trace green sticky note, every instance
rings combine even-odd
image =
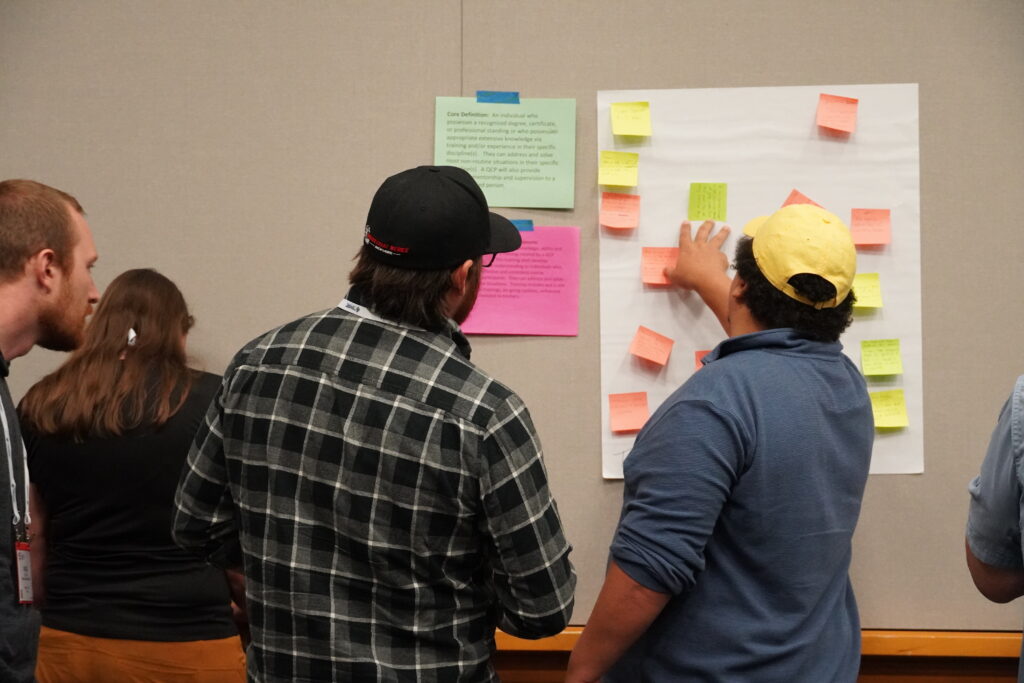
[[[887,391],[869,392],[876,428],[903,428],[909,425],[904,393],[903,389],[896,389]]]
[[[899,339],[884,339],[880,340],[865,340],[861,342],[861,361],[863,374],[867,376],[879,376],[898,375],[903,373]]]
[[[627,152],[607,151],[600,151],[598,184],[608,186],[635,187],[638,183],[638,176],[639,154]]]
[[[613,135],[630,136],[648,136],[652,135],[649,102],[623,102],[611,104],[611,119]]]
[[[854,308],[882,308],[882,299],[880,282],[878,273],[857,273],[854,278],[853,289],[856,300]]]
[[[575,99],[520,99],[519,104],[480,102],[474,97],[436,97],[434,164],[461,167],[470,173],[481,187],[490,207],[574,208],[575,148]]]
[[[689,197],[688,220],[706,220],[725,221],[727,205],[727,183],[691,183]]]

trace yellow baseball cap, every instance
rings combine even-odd
[[[850,292],[856,271],[856,250],[848,227],[838,217],[822,208],[808,204],[791,204],[780,209],[769,216],[762,216],[749,221],[744,228],[744,233],[753,238],[752,251],[759,269],[772,285],[793,299],[818,309],[838,306]],[[800,295],[788,281],[795,275],[805,273],[820,276],[836,288],[836,298],[821,302],[814,302]]]

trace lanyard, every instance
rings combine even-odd
[[[368,309],[360,305],[355,303],[345,297],[338,305],[338,307],[355,314],[366,319],[373,320],[379,322],[386,322],[384,319],[378,316]]]
[[[16,528],[20,524],[22,519],[17,500],[17,486],[14,473],[13,461],[14,457],[6,408],[0,404],[0,421],[4,435],[5,449],[7,454],[6,458],[10,484],[10,493],[12,501],[13,517],[13,524]],[[29,494],[28,490],[29,474],[27,464],[27,458],[23,457],[24,478],[25,486],[25,526],[31,525],[31,519],[29,507]],[[26,453],[23,441],[22,443],[22,454]]]

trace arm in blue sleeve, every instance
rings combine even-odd
[[[621,569],[633,579],[650,590],[677,595],[692,587],[697,573],[704,568],[704,550],[731,490],[745,468],[748,440],[736,418],[705,401],[683,400],[662,410],[642,431],[624,465],[625,486],[623,512],[611,549],[612,556]]]

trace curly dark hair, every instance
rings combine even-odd
[[[802,336],[816,341],[835,342],[852,321],[852,311],[855,298],[852,290],[837,307],[817,309],[790,297],[770,283],[761,272],[756,263],[753,253],[753,240],[749,237],[742,237],[737,244],[735,255],[735,266],[737,274],[747,286],[739,300],[748,308],[755,319],[766,328],[794,328]],[[803,296],[812,301],[828,301],[836,296],[835,286],[815,274],[796,274],[788,282]]]

